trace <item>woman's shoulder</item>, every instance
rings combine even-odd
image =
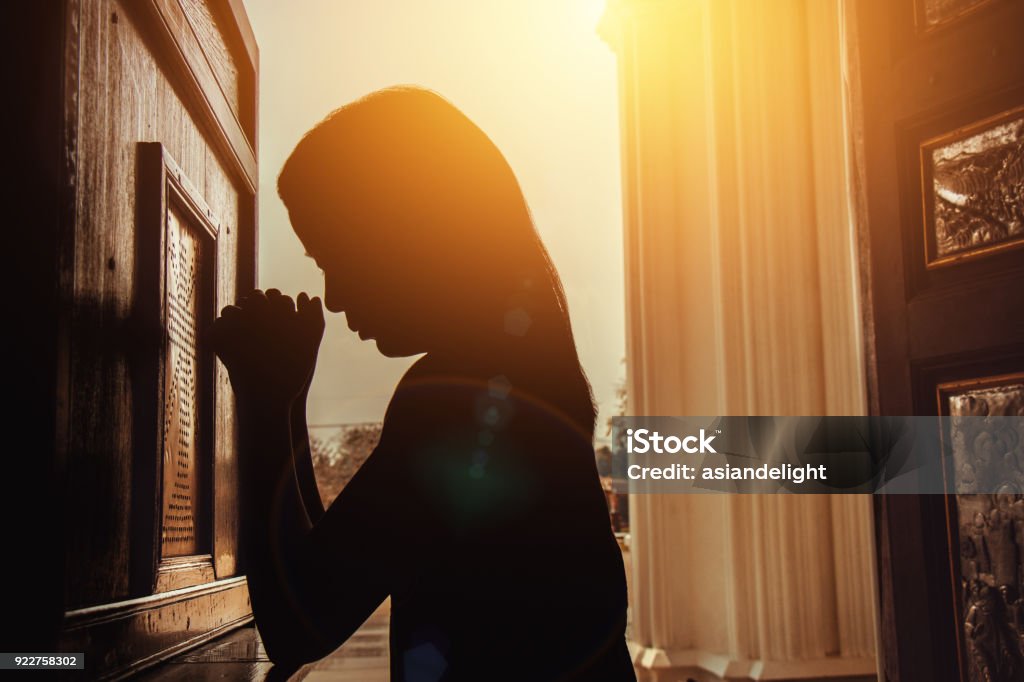
[[[557,428],[564,420],[561,409],[546,395],[544,379],[538,379],[533,373],[517,370],[515,363],[485,362],[464,358],[439,358],[426,355],[415,362],[398,383],[385,418],[385,426],[432,429],[441,425],[447,432],[462,426],[476,432],[481,430],[502,431],[514,425],[534,431]]]
[[[396,387],[385,416],[385,427],[389,424],[409,427],[456,423],[472,417],[473,407],[480,395],[487,392],[489,380],[488,371],[484,368],[425,355],[416,361],[404,374]]]
[[[495,384],[509,381],[508,376],[515,374],[499,363],[468,358],[435,357],[428,354],[420,358],[407,370],[398,383],[395,393],[396,397],[427,399],[434,397],[443,392],[463,396],[467,396],[487,390]]]

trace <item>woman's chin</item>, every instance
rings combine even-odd
[[[391,340],[385,339],[381,339],[369,336],[365,340],[374,342],[379,352],[386,357],[406,357],[419,354],[425,351],[414,348],[409,344],[405,344]]]

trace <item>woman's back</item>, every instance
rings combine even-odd
[[[488,367],[454,367],[424,358],[403,378],[386,417],[380,448],[370,457],[385,465],[402,495],[391,502],[400,509],[402,552],[392,591],[392,660],[394,679],[555,679],[583,673],[589,665],[598,665],[614,679],[624,679],[616,665],[629,665],[624,642],[626,598],[622,559],[610,525],[589,439],[539,393],[530,374],[494,362]],[[600,679],[599,673],[591,669],[584,679]],[[443,669],[449,678],[433,676]]]

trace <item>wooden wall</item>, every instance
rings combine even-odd
[[[256,282],[256,48],[240,3],[191,0],[67,0],[64,7],[65,195],[70,202],[60,253],[60,346],[57,359],[56,432],[58,467],[63,473],[66,520],[64,648],[88,647],[107,657],[105,670],[131,670],[249,618],[248,600],[238,561],[233,401],[225,370],[217,365],[213,391],[215,436],[210,550],[216,581],[178,599],[152,598],[154,586],[140,567],[153,543],[151,517],[156,493],[138,475],[161,454],[150,427],[160,406],[152,404],[141,371],[158,353],[162,330],[153,328],[145,284],[154,279],[143,256],[154,226],[141,219],[140,197],[148,190],[140,173],[140,143],[159,142],[215,217],[219,230],[216,242],[217,310]]]

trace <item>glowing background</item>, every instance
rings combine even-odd
[[[260,285],[294,294],[302,290],[322,295],[322,277],[291,231],[285,210],[276,193],[276,176],[300,136],[333,109],[376,89],[397,84],[414,84],[434,89],[458,106],[491,136],[517,173],[539,231],[561,275],[570,306],[581,361],[592,384],[600,412],[597,435],[604,437],[604,422],[615,408],[615,389],[623,374],[624,326],[619,139],[615,57],[595,31],[605,0],[306,0],[299,2],[244,0],[260,49]],[[349,331],[341,315],[330,315],[309,405],[310,424],[380,420],[397,380],[413,359],[389,360]]]

